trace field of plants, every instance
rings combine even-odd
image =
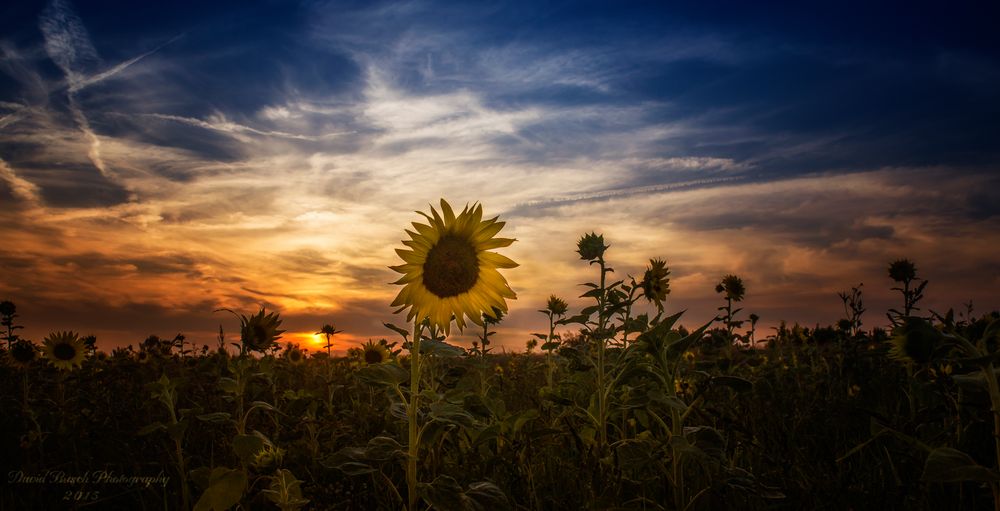
[[[92,338],[55,331],[38,344],[19,337],[16,305],[2,303],[4,345],[0,376],[0,462],[4,473],[0,509],[346,509],[538,510],[563,509],[715,510],[720,509],[1000,509],[1000,390],[995,371],[1000,315],[922,311],[920,303],[926,284],[909,260],[891,262],[885,284],[898,290],[900,309],[866,315],[860,287],[841,294],[845,318],[835,326],[816,328],[783,325],[770,332],[757,331],[757,317],[739,309],[747,291],[738,275],[725,275],[718,284],[719,316],[708,324],[684,329],[681,314],[666,312],[670,270],[662,260],[652,259],[642,278],[615,279],[603,236],[588,233],[578,243],[581,264],[589,264],[595,278],[582,289],[592,304],[577,312],[555,295],[539,306],[539,331],[521,353],[499,353],[489,340],[503,325],[507,284],[495,269],[511,267],[512,261],[487,250],[509,245],[475,207],[456,214],[442,202],[443,216],[432,210],[400,252],[401,293],[395,304],[409,310],[409,326],[387,325],[387,339],[372,341],[340,358],[280,344],[281,315],[273,310],[239,315],[240,336],[219,331],[219,349],[193,352],[183,338],[148,338],[136,348],[97,351]],[[456,324],[480,335],[472,350],[449,345],[447,335]],[[633,314],[639,302],[649,302],[658,314]],[[891,329],[865,328],[865,321],[894,325]],[[328,325],[320,331],[335,340],[338,331]]]

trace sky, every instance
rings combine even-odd
[[[545,332],[548,320],[537,312],[551,293],[569,300],[573,311],[585,305],[581,283],[596,279],[595,271],[574,252],[581,234],[601,232],[610,246],[606,257],[619,278],[640,277],[650,258],[664,258],[672,272],[666,311],[686,311],[681,323],[695,327],[713,318],[723,301],[713,288],[725,274],[739,274],[747,286],[743,313],[756,313],[765,332],[782,320],[810,325],[834,323],[845,315],[837,293],[863,283],[866,328],[886,325],[885,310],[901,302],[886,273],[890,261],[907,256],[928,281],[923,310],[962,310],[971,299],[977,314],[998,308],[1000,217],[1000,40],[994,27],[1000,8],[993,2],[920,3],[592,2],[76,2],[6,2],[0,9],[0,298],[17,303],[22,336],[39,342],[50,331],[69,329],[96,336],[102,349],[137,343],[151,334],[213,345],[220,325],[234,342],[240,322],[220,307],[250,314],[261,308],[280,311],[287,339],[319,347],[315,332],[327,322],[344,331],[333,342],[341,350],[366,339],[395,336],[381,323],[406,321],[391,308],[403,230],[441,197],[458,206],[477,202],[507,223],[501,235],[519,240],[501,252],[521,264],[504,275],[518,295],[494,339],[507,350],[522,350],[531,332]],[[451,340],[468,347],[474,329]]]

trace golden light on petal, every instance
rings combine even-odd
[[[50,334],[44,339],[43,350],[46,357],[53,366],[61,370],[73,370],[81,366],[85,356],[84,345],[78,334],[70,331],[63,332],[54,332]]]
[[[483,220],[482,205],[467,206],[457,215],[444,198],[440,202],[441,214],[431,206],[431,215],[419,212],[426,219],[426,223],[413,222],[413,231],[406,229],[410,239],[401,241],[409,249],[395,249],[404,264],[389,267],[403,276],[395,284],[404,285],[391,305],[401,308],[397,312],[409,309],[407,321],[428,318],[432,324],[448,333],[453,316],[459,328],[464,328],[466,318],[481,326],[483,312],[489,313],[493,307],[507,313],[506,299],[516,299],[516,295],[497,269],[518,267],[517,263],[507,257],[489,250],[511,245],[515,240],[495,237],[506,224],[495,218]]]

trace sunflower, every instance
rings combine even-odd
[[[12,345],[8,353],[10,361],[14,363],[14,366],[27,367],[38,358],[37,355],[38,354],[36,346],[32,342],[25,340],[19,340]]]
[[[53,366],[61,370],[72,370],[81,366],[84,359],[84,345],[77,333],[70,331],[63,332],[54,332],[49,334],[44,340],[44,346],[43,348],[45,355]]]
[[[735,302],[740,302],[744,298],[746,290],[742,279],[735,275],[729,274],[724,276],[721,282],[715,288],[716,292],[725,294],[726,298]]]
[[[136,355],[136,360],[140,363],[144,364],[149,362],[151,359],[150,353],[144,350],[140,350]]]
[[[929,323],[921,318],[907,317],[902,325],[893,330],[894,335],[890,341],[889,357],[905,363],[925,363],[930,361],[935,351],[942,343],[944,338],[943,334]]]
[[[287,348],[284,354],[285,357],[288,362],[293,365],[298,365],[302,364],[305,360],[305,355],[302,350],[294,346],[290,346],[292,347]]]
[[[640,285],[644,296],[648,301],[655,303],[658,309],[662,311],[663,307],[662,302],[666,299],[666,295],[670,293],[669,282],[669,277],[670,271],[667,267],[665,261],[658,259],[651,259],[650,264],[645,273]]]
[[[483,313],[495,319],[498,315],[493,311],[507,312],[506,299],[515,299],[516,295],[497,268],[513,268],[519,265],[512,260],[489,250],[511,245],[515,239],[493,237],[505,226],[496,218],[482,220],[482,205],[466,206],[457,217],[449,204],[443,198],[440,202],[443,217],[431,206],[431,215],[420,212],[427,220],[427,224],[413,222],[416,231],[405,230],[411,239],[402,241],[410,250],[396,249],[404,264],[390,268],[404,275],[394,284],[405,285],[392,303],[400,312],[409,308],[407,320],[428,318],[431,324],[449,333],[452,316],[460,329],[465,328],[465,317],[481,327]]]
[[[361,357],[366,364],[378,364],[386,361],[391,357],[387,348],[382,342],[376,343],[370,340],[369,340],[361,346]]]

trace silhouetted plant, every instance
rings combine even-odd
[[[861,289],[864,283],[859,283],[859,285],[852,288],[849,293],[846,291],[837,293],[843,302],[845,313],[845,318],[847,321],[847,331],[852,337],[856,337],[860,333],[862,324],[862,316],[865,311]]]
[[[902,285],[902,287],[893,287],[892,289],[900,292],[903,296],[903,310],[890,309],[886,316],[894,326],[900,325],[904,318],[912,316],[913,312],[920,309],[916,305],[923,296],[923,291],[929,281],[917,277],[917,271],[914,263],[907,259],[899,259],[889,264],[888,275],[893,281]]]
[[[324,324],[320,330],[317,335],[325,335],[326,344],[324,347],[326,348],[328,357],[331,356],[331,349],[332,345],[331,338],[334,335],[338,333],[342,333],[342,331],[338,330],[331,324]]]
[[[734,339],[734,329],[741,327],[744,321],[735,319],[736,315],[743,309],[741,308],[733,309],[733,304],[742,301],[746,292],[742,279],[735,275],[729,274],[724,276],[720,283],[715,286],[715,292],[723,294],[727,305],[717,308],[725,314],[718,319],[723,321],[726,328],[728,342],[732,343]]]
[[[15,331],[24,327],[17,325],[14,322],[18,315],[16,313],[16,305],[11,301],[3,300],[0,304],[0,325],[7,329],[4,338],[7,342],[8,350],[19,338]]]

